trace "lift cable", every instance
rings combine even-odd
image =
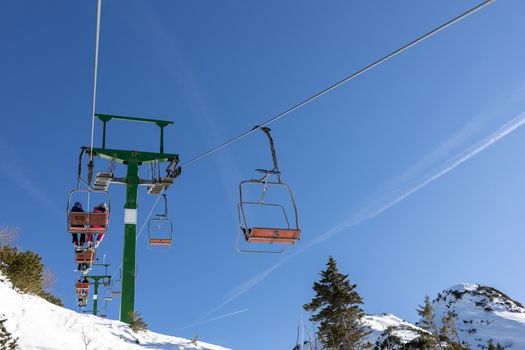
[[[386,55],[372,63],[362,68],[341,80],[311,96],[290,108],[253,128],[189,160],[181,164],[181,167],[185,167],[218,151],[242,139],[256,131],[280,119],[331,91],[337,88],[362,74],[394,57],[408,49],[420,43],[441,31],[458,22],[496,1],[497,0],[486,0],[474,7],[430,31],[396,50]]]
[[[165,190],[164,188],[157,196],[156,200],[152,206],[147,216],[138,233],[136,237],[137,242],[151,217],[161,197],[164,194]],[[122,262],[115,270],[111,276],[112,279],[117,273],[122,266]]]
[[[373,68],[387,61],[410,48],[420,43],[441,31],[473,14],[497,0],[486,0],[474,7],[410,42],[357,71],[328,87],[311,96],[281,113],[245,132],[181,164],[181,167],[185,167],[214,153],[242,139],[256,131],[286,116],[292,112],[300,108],[353,79]],[[97,29],[96,44],[95,67],[94,93],[93,100],[93,124],[94,122],[94,115],[96,91],[96,81],[98,58],[99,32],[100,18],[100,6],[101,0],[98,0]],[[147,224],[159,200],[165,189],[163,189],[152,206],[136,238],[138,240]],[[122,262],[115,270],[111,277],[113,278],[122,266]],[[92,143],[91,147],[93,147],[93,127],[92,130]]]
[[[97,81],[98,66],[99,46],[100,28],[101,6],[101,0],[98,0],[97,7],[97,12],[96,33],[95,46],[94,69],[93,92],[92,107],[91,130],[90,153],[90,164],[93,160],[93,156],[94,132],[95,117],[96,103]]]

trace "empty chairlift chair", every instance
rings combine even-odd
[[[285,250],[249,250],[240,248],[241,244],[240,240],[241,232],[246,243],[294,244],[300,239],[301,232],[299,223],[297,207],[290,186],[281,181],[280,173],[278,166],[274,144],[270,132],[270,128],[262,127],[261,129],[266,135],[269,140],[273,163],[273,169],[269,170],[261,169],[256,169],[256,171],[263,174],[263,178],[242,181],[239,186],[240,200],[238,205],[238,209],[240,229],[237,240],[237,249],[240,252],[253,253],[281,253]],[[281,217],[279,225],[270,225],[266,226],[258,225],[252,226],[249,219],[247,211],[248,207],[260,208],[264,207],[274,209]],[[292,216],[290,217],[285,205],[266,201],[265,197],[270,188],[280,188],[284,189],[292,209]],[[261,188],[261,194],[258,201],[250,201],[245,199],[245,193],[249,185]]]
[[[163,194],[164,204],[164,213],[155,215],[148,223],[148,241],[150,246],[170,247],[172,243],[173,239],[173,226],[172,221],[168,218],[167,200],[166,196],[167,195]]]

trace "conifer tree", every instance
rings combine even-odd
[[[418,323],[418,326],[424,329],[430,333],[421,334],[422,341],[427,344],[431,349],[437,348],[441,349],[441,343],[439,338],[437,326],[435,320],[434,311],[428,295],[424,298],[424,304],[419,306],[417,312],[421,319]]]
[[[138,333],[144,331],[146,331],[148,327],[147,323],[145,322],[140,313],[131,311],[128,313],[131,319],[129,326],[133,331],[133,332]]]
[[[495,346],[492,340],[491,338],[488,342],[488,350],[504,350],[505,348],[505,347],[498,343]]]
[[[304,309],[313,313],[310,320],[314,322],[319,322],[318,337],[323,345],[328,349],[339,350],[350,350],[358,348],[362,345],[362,339],[369,333],[360,321],[363,316],[363,312],[359,305],[363,304],[363,301],[359,294],[355,291],[356,285],[349,282],[348,275],[339,273],[335,259],[330,256],[328,261],[326,270],[320,273],[321,277],[320,282],[314,282],[313,290],[317,293],[310,303],[303,305]]]
[[[468,347],[463,345],[459,337],[455,323],[456,319],[456,315],[450,310],[446,315],[443,316],[442,320],[442,324],[439,332],[439,336],[442,341],[446,341],[449,345],[452,350],[468,350]]]
[[[18,248],[9,246],[17,232],[14,228],[5,227],[0,227],[0,270],[10,281],[15,288],[24,293],[30,293],[35,294],[59,306],[63,306],[63,302],[44,289],[50,287],[50,273],[45,271],[41,258],[37,253],[30,251],[20,251]]]

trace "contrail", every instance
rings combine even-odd
[[[304,246],[250,279],[228,293],[225,297],[224,301],[217,306],[200,319],[205,318],[212,314],[250,290],[263,281],[278,268],[291,259],[316,245],[349,228],[354,227],[364,222],[372,219],[381,214],[448,173],[463,163],[467,161],[494,144],[525,124],[525,111],[505,124],[499,129],[481,141],[455,156],[445,163],[444,168],[421,180],[418,184],[403,192],[399,189],[393,193],[401,192],[398,196],[389,200],[390,194],[382,197],[377,201],[378,205],[373,205],[368,207],[340,223],[334,226],[314,240]]]
[[[230,317],[248,311],[247,307],[246,309],[241,310],[223,315],[219,316],[206,320],[200,322],[196,322],[184,327],[179,329],[179,330],[183,330],[191,327],[204,324],[218,320]]]

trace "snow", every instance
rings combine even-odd
[[[384,314],[380,315],[367,315],[363,317],[363,323],[369,327],[372,332],[365,340],[374,344],[377,340],[382,340],[385,330],[390,327],[395,328],[391,334],[396,336],[404,343],[409,342],[415,338],[417,338],[420,333],[424,333],[425,331],[418,327],[392,314]]]
[[[451,288],[440,293],[432,303],[438,324],[442,317],[451,311],[458,315],[456,326],[461,340],[467,342],[472,349],[477,349],[485,348],[489,340],[515,350],[525,350],[525,309],[518,303],[495,289],[471,283],[465,283]]]
[[[473,291],[477,290],[478,286],[477,284],[469,283],[462,283],[449,288],[449,290],[453,290],[461,292]]]
[[[7,319],[5,326],[12,335],[19,338],[18,343],[21,349],[36,350],[88,349],[111,350],[122,349],[131,350],[135,349],[184,350],[194,349],[207,350],[229,350],[226,348],[202,342],[199,342],[195,346],[187,339],[164,335],[149,331],[136,334],[126,324],[119,321],[105,319],[90,315],[81,314],[52,304],[37,296],[19,293],[12,288],[9,282],[0,273],[0,319]]]
[[[5,326],[12,335],[18,338],[20,348],[32,350],[87,349],[107,350],[111,349],[188,350],[192,349],[209,350],[228,350],[223,347],[198,341],[196,346],[190,340],[147,331],[136,334],[124,323],[75,312],[52,304],[37,296],[20,293],[13,289],[4,276],[0,273],[0,319],[7,319]],[[519,303],[495,289],[471,283],[464,283],[452,287],[439,293],[432,303],[438,325],[443,316],[450,312],[457,314],[456,326],[461,341],[468,343],[471,349],[485,349],[489,340],[498,343],[511,350],[525,350],[525,308]],[[405,344],[416,338],[425,331],[418,327],[391,314],[365,315],[362,322],[372,331],[365,340],[373,344],[383,342],[387,328]]]
[[[456,327],[458,331],[459,340],[468,344],[470,349],[486,349],[490,339],[495,344],[499,343],[507,349],[516,350],[525,350],[525,308],[520,304],[496,289],[472,283],[461,283],[439,293],[432,303],[435,314],[435,320],[440,328],[441,320],[449,311],[457,315]],[[393,327],[392,334],[396,336],[405,344],[416,338],[425,331],[418,327],[391,314],[384,314],[380,315],[369,315],[364,317],[363,322],[369,327],[372,332],[366,339],[373,344],[380,343],[385,339],[384,331],[389,327]]]

